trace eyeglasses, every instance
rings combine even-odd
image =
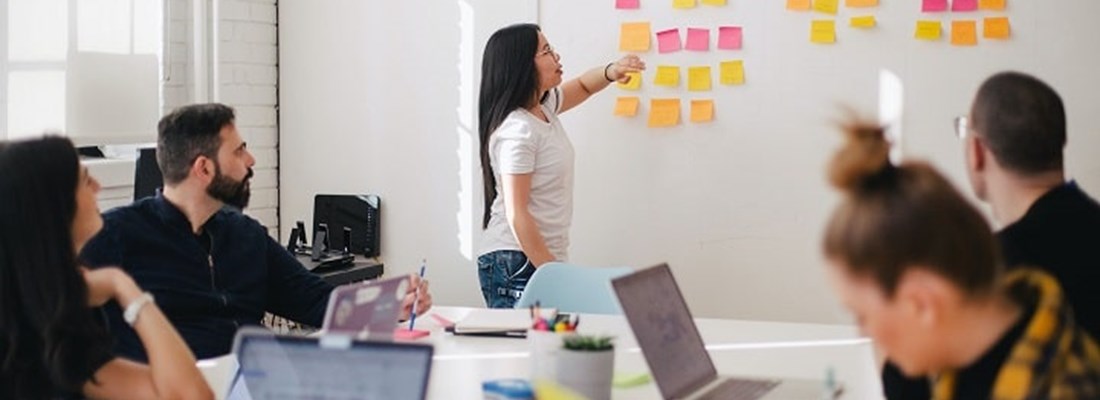
[[[959,116],[954,119],[954,124],[955,134],[957,138],[962,139],[967,137],[970,131],[969,120],[967,116]]]
[[[558,53],[549,45],[546,45],[544,49],[536,53],[536,57],[540,57],[551,54],[555,56],[556,57],[558,57]]]

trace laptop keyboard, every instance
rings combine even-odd
[[[754,400],[762,397],[778,385],[780,381],[768,380],[727,379],[701,396],[698,400]]]

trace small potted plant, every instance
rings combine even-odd
[[[614,368],[614,354],[613,337],[596,335],[572,335],[563,338],[562,349],[558,356],[557,365],[557,382],[592,400],[605,400],[610,398],[612,380]]]

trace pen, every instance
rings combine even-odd
[[[411,331],[415,329],[414,328],[416,317],[416,311],[417,305],[419,298],[419,281],[414,293],[414,300],[412,304],[412,308],[410,316],[409,330]],[[426,266],[426,259],[422,259],[422,264],[419,271],[419,275],[421,282],[425,274]]]

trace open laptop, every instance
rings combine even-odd
[[[409,284],[408,276],[403,275],[393,278],[345,285],[335,288],[331,293],[322,328],[324,332],[348,334],[358,339],[383,340],[392,340],[398,323],[402,300]]]
[[[359,341],[351,340],[347,335],[310,337],[277,335],[263,328],[245,328],[237,332],[233,350],[239,365],[226,399],[236,400],[295,399],[374,399],[421,400],[426,398],[433,355],[433,346],[425,344]]]
[[[681,292],[667,264],[661,264],[613,279],[612,284],[624,313],[641,349],[662,397],[666,399],[720,399],[724,400],[777,399],[821,399],[825,382],[792,380],[736,379],[719,376],[699,333]]]

